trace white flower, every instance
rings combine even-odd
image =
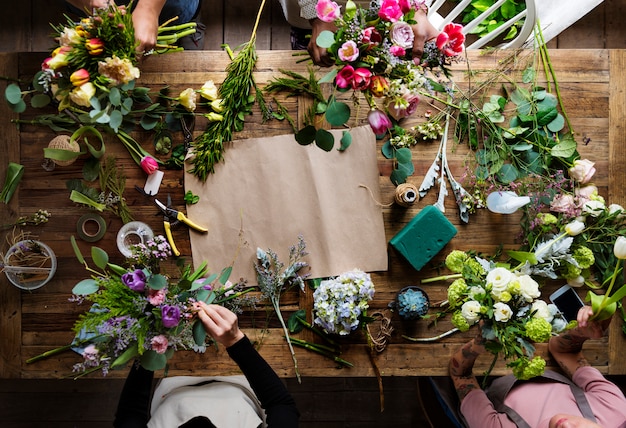
[[[533,317],[538,318],[542,318],[551,323],[554,317],[550,310],[547,303],[542,300],[537,300],[532,303],[531,308],[531,312],[535,312],[534,313]]]
[[[570,236],[576,236],[580,234],[585,229],[585,225],[583,221],[574,220],[566,225],[565,228],[566,233]]]
[[[191,88],[187,88],[180,93],[179,98],[180,103],[187,111],[191,112],[195,111],[196,107],[197,93]]]
[[[506,322],[510,320],[513,314],[513,313],[509,305],[505,303],[499,302],[494,304],[493,308],[494,312],[494,319],[499,322]]]
[[[622,260],[626,259],[626,237],[622,236],[619,236],[616,240],[614,244],[614,248],[613,250],[614,254],[617,258]]]
[[[467,322],[471,325],[475,323],[479,320],[481,312],[481,306],[479,302],[474,300],[472,300],[464,303],[461,308],[461,313]]]
[[[617,213],[618,218],[622,218],[625,214],[624,209],[621,205],[617,204],[610,204],[608,208],[610,214],[612,215]]]
[[[585,278],[581,275],[578,276],[573,278],[568,278],[567,281],[568,285],[572,286],[573,287],[580,287],[585,284]]]
[[[74,89],[69,96],[72,102],[78,105],[86,107],[90,107],[90,99],[94,96],[96,92],[96,88],[91,82],[87,82],[79,87]]]
[[[65,27],[59,36],[59,44],[62,46],[68,46],[79,43],[81,39],[81,37],[75,29],[71,28]]]
[[[487,294],[486,293],[485,289],[479,286],[473,286],[468,290],[468,294],[469,298],[475,300],[485,298],[483,297]]]
[[[212,80],[207,80],[203,85],[200,90],[199,92],[202,97],[210,101],[213,101],[217,99],[219,95],[218,93],[218,89]]]
[[[590,200],[585,202],[582,209],[583,214],[592,216],[593,217],[598,217],[606,208],[604,202],[597,200]]]
[[[508,269],[501,267],[496,267],[487,274],[486,281],[487,285],[492,287],[492,293],[497,295],[507,290],[509,282],[513,279],[513,275]]]
[[[518,277],[519,285],[519,294],[523,297],[525,301],[530,302],[539,297],[541,294],[539,290],[539,285],[531,276],[527,275],[522,275]]]

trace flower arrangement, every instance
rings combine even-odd
[[[323,31],[315,41],[319,46],[327,49],[337,67],[327,79],[332,78],[337,89],[341,91],[351,90],[363,93],[370,109],[368,120],[376,135],[384,134],[393,126],[389,116],[396,121],[415,113],[420,93],[439,91],[445,92],[445,86],[426,76],[426,69],[438,68],[447,74],[445,66],[463,51],[464,36],[460,24],[448,24],[434,41],[427,42],[422,59],[412,58],[414,35],[412,26],[417,24],[415,15],[425,2],[418,0],[386,0],[373,2],[369,9],[358,8],[353,1],[348,1],[343,16],[337,3],[329,0],[320,0],[317,5],[317,15],[322,21],[335,23],[337,32]],[[376,98],[381,100],[379,108]]]
[[[318,326],[328,333],[342,335],[347,335],[358,328],[365,319],[370,300],[372,300],[375,292],[374,285],[368,273],[356,269],[342,274],[335,278],[321,281],[314,293],[314,305],[313,309],[315,316],[313,324]]]
[[[486,348],[494,354],[493,365],[500,353],[518,379],[527,379],[542,374],[546,364],[542,357],[534,355],[533,342],[546,342],[553,333],[558,333],[567,328],[567,323],[555,306],[540,299],[541,295],[538,284],[532,277],[506,265],[500,265],[459,250],[454,250],[446,258],[445,265],[455,274],[444,277],[455,280],[448,286],[448,299],[449,307],[452,312],[452,323],[461,331],[467,331],[473,324],[479,324],[482,335],[486,341]],[[434,278],[426,281],[438,280],[442,278]]]
[[[85,374],[101,370],[104,376],[112,369],[122,367],[130,360],[135,358],[148,370],[162,370],[177,350],[192,350],[196,352],[205,352],[208,336],[195,316],[194,303],[200,301],[217,304],[223,304],[248,292],[251,288],[243,289],[241,284],[232,285],[228,281],[231,269],[226,267],[220,274],[209,274],[206,263],[194,270],[189,265],[183,268],[179,279],[175,280],[164,274],[156,273],[154,267],[172,252],[164,237],[158,235],[146,247],[136,246],[132,248],[133,255],[129,258],[130,267],[126,268],[110,263],[106,251],[92,246],[91,255],[97,269],[89,267],[73,239],[72,243],[78,259],[93,276],[77,283],[73,289],[73,301],[80,303],[87,301],[92,303],[90,310],[80,316],[74,327],[76,338],[71,345],[47,352],[28,361],[33,362],[71,347],[82,354],[83,361],[75,365],[74,370]]]

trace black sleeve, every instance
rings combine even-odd
[[[113,425],[116,428],[145,428],[149,419],[149,409],[152,392],[152,383],[154,375],[153,371],[146,370],[136,363],[130,370],[124,385],[117,408]]]
[[[248,338],[246,336],[227,349],[228,354],[239,366],[266,412],[268,428],[294,428],[298,426],[299,413],[294,400],[279,377],[269,365],[254,348]]]

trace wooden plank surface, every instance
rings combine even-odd
[[[85,211],[71,203],[64,180],[81,177],[82,161],[47,173],[41,168],[42,150],[54,134],[46,128],[22,124],[20,135],[8,136],[10,150],[19,151],[27,171],[21,184],[16,215],[30,214],[43,207],[52,212],[51,222],[42,227],[30,229],[53,248],[59,260],[59,268],[54,280],[43,288],[30,293],[17,293],[19,322],[2,317],[0,331],[20,330],[0,351],[3,361],[10,361],[13,369],[2,369],[1,377],[56,378],[66,376],[81,358],[70,351],[34,364],[25,364],[27,359],[49,349],[67,344],[72,338],[71,328],[78,314],[87,309],[68,301],[73,284],[87,276],[69,246],[69,236],[75,234],[76,222]],[[446,216],[460,232],[431,263],[418,272],[389,247],[389,271],[371,273],[377,291],[369,313],[378,311],[390,317],[394,330],[389,347],[375,358],[383,376],[446,375],[449,355],[475,333],[456,334],[434,343],[413,343],[402,339],[402,334],[418,337],[434,336],[451,328],[449,317],[433,325],[425,320],[405,324],[387,308],[398,291],[406,285],[419,285],[421,279],[434,276],[445,255],[452,249],[475,250],[492,254],[501,243],[505,248],[516,248],[516,237],[519,231],[519,215],[503,216],[484,211],[471,217],[469,225],[461,224],[454,200],[446,200]],[[624,200],[620,158],[619,138],[624,138],[615,121],[624,120],[616,113],[624,110],[623,83],[615,76],[623,70],[624,53],[620,51],[588,50],[552,50],[551,55],[567,111],[581,142],[582,136],[589,136],[592,143],[578,147],[582,156],[596,161],[598,172],[594,180],[602,195]],[[228,58],[224,52],[194,52],[147,58],[142,67],[141,84],[159,88],[167,83],[174,94],[188,87],[198,88],[208,79],[222,81]],[[256,311],[245,311],[240,324],[281,377],[294,377],[293,365],[276,318],[269,316],[263,305]],[[296,349],[301,375],[306,376],[374,376],[363,334],[358,333],[342,341],[343,357],[356,366],[350,369],[337,369],[333,362],[301,349]],[[116,140],[107,140],[107,154],[114,155],[127,176],[127,189],[125,196],[135,218],[146,222],[158,233],[162,233],[162,225],[151,203],[132,189],[135,184],[143,186],[145,178]],[[222,349],[211,348],[203,355],[187,352],[178,354],[171,362],[169,375],[237,374],[238,370]],[[624,351],[624,340],[615,327],[609,339],[591,341],[585,346],[590,360],[603,373],[626,374],[619,357]],[[298,62],[288,51],[260,51],[256,79],[261,87],[278,75],[277,69],[285,68],[304,74],[308,65]],[[392,205],[383,209],[386,236],[389,240],[424,207],[436,201],[436,191],[432,190],[425,198],[409,208]],[[288,123],[277,121],[263,125],[255,109],[236,139],[290,133]],[[489,54],[472,52],[468,60],[476,81],[480,81],[512,53],[506,52]],[[437,143],[421,143],[412,149],[416,173],[408,180],[418,186],[437,151]],[[115,245],[115,236],[122,224],[118,218],[105,213],[107,229],[104,239],[96,244],[113,255],[113,262],[122,262]],[[182,171],[166,171],[161,192],[171,194],[174,206],[183,207]],[[291,290],[282,300],[285,318],[299,308],[312,309],[311,293],[303,295]],[[395,189],[388,177],[393,165],[379,153],[380,185],[385,203],[391,201]],[[41,63],[41,54],[8,55],[7,61],[19,59],[19,77],[28,78]],[[449,152],[449,164],[456,178],[464,174],[468,151],[464,146],[456,146]],[[446,298],[446,282],[423,285],[433,303]],[[175,239],[184,256],[190,256],[189,238],[184,228],[176,228]],[[299,117],[306,101],[283,97],[278,98],[287,105],[294,117]],[[457,64],[454,77],[461,87],[467,87],[466,64]],[[424,120],[424,112],[434,108],[425,101],[407,126]],[[137,137],[148,150],[152,151],[150,136],[137,133]],[[522,52],[515,58],[519,69],[524,67],[529,52]],[[488,367],[490,356],[478,360],[477,372]],[[17,294],[8,285],[3,287],[3,310],[7,293]],[[499,361],[493,374],[505,373],[504,363]],[[79,242],[84,254],[89,254],[90,243]],[[195,135],[199,135],[205,125],[199,117]],[[3,129],[11,129],[7,116],[2,116]],[[538,353],[547,357],[546,345],[538,345]],[[542,290],[544,297],[557,285],[550,284]],[[125,377],[126,371],[114,371],[110,377]],[[29,110],[21,117],[26,120],[35,113]],[[176,142],[182,141],[182,135],[175,135]]]

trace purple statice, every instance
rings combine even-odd
[[[127,315],[125,316],[113,317],[107,320],[98,326],[98,333],[111,338],[111,345],[115,356],[119,355],[127,349],[131,343],[137,340],[137,330],[139,329],[140,325],[137,319],[136,319]]]

